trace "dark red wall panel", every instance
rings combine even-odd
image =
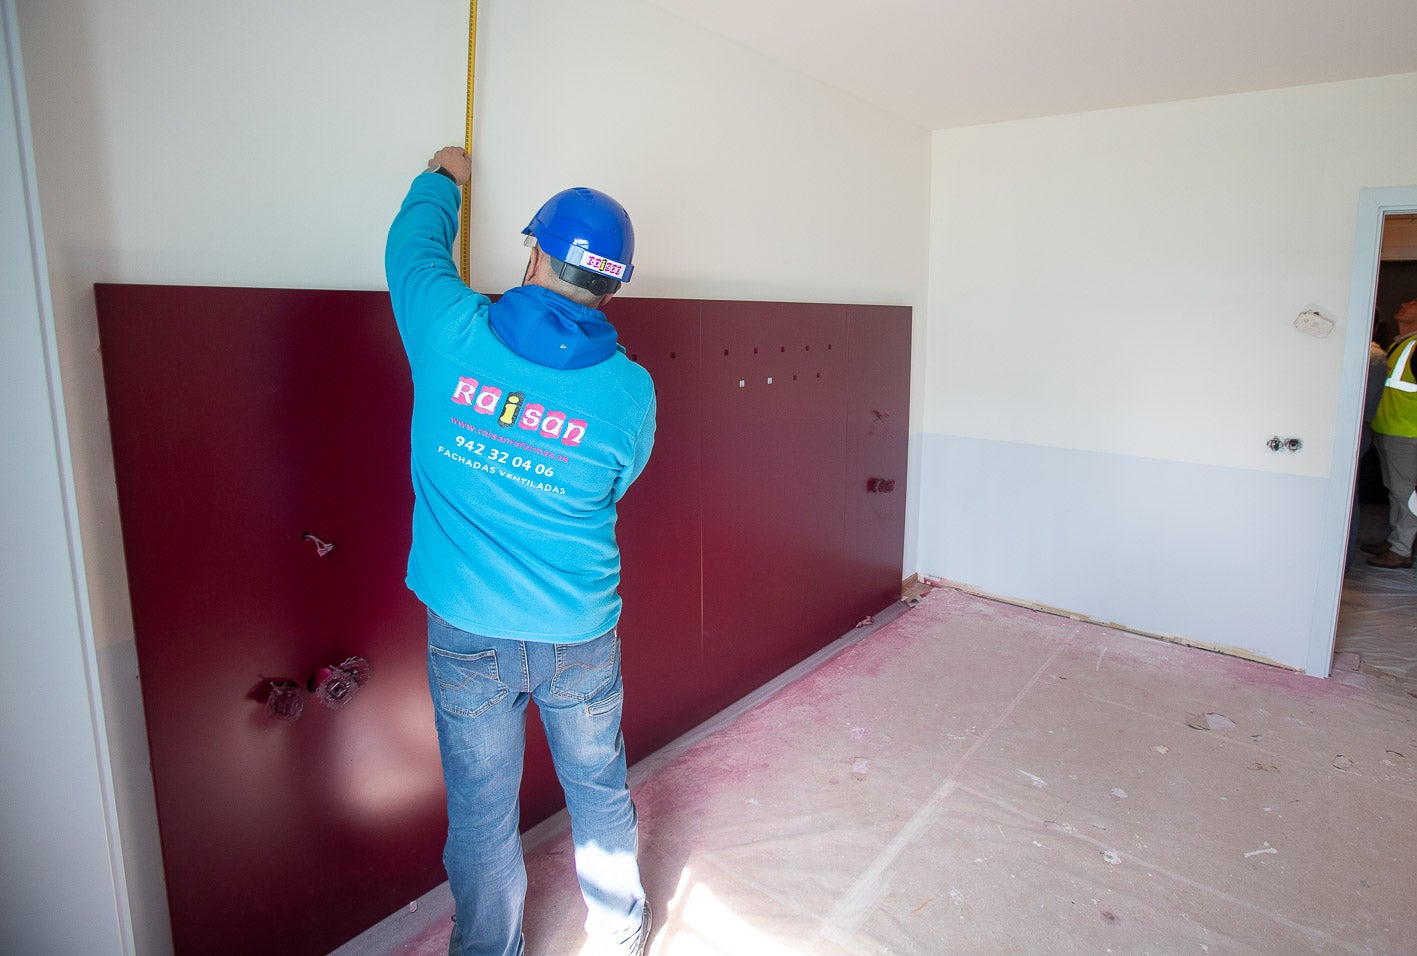
[[[618,507],[617,536],[622,551],[622,632],[626,697],[624,732],[631,761],[649,754],[709,717],[703,698],[701,664],[702,487],[700,441],[703,414],[699,405],[701,303],[693,300],[627,299],[612,301],[607,312],[630,356],[651,372],[656,388],[657,422],[655,445],[649,464]]]
[[[768,680],[851,627],[840,609],[842,582],[837,570],[844,541],[843,472],[845,460],[846,307],[786,303],[706,302],[703,344],[704,608],[705,679],[709,698],[719,707]]]
[[[900,597],[901,563],[906,516],[912,317],[909,307],[855,306],[849,308],[847,349],[846,420],[847,452],[845,481],[846,535],[842,570],[851,585],[847,592],[867,614]]]
[[[403,585],[412,504],[407,462],[411,386],[385,293],[102,285],[96,294],[122,523],[174,936],[178,954],[317,954],[335,947],[443,880],[444,799],[426,680],[424,610]],[[904,516],[910,312],[903,308],[622,298],[608,308],[628,352],[653,373],[659,404],[657,444],[649,466],[623,502],[617,530],[623,553],[625,733],[631,759],[647,755],[899,597]],[[264,715],[264,691],[272,678],[298,681],[353,654],[369,660],[373,678],[339,711],[308,698],[300,721],[283,723]],[[523,790],[523,825],[535,824],[564,803],[532,709]],[[323,558],[308,533],[335,547]]]
[[[411,391],[385,295],[372,293],[105,286],[97,288],[103,358],[128,572],[175,942],[178,953],[323,953],[442,880],[443,797],[424,668],[422,607],[401,584],[411,531],[407,433]],[[261,705],[267,679],[288,678],[304,683],[313,670],[355,655],[370,661],[373,678],[338,712],[309,699],[299,722],[268,719]],[[323,558],[307,532],[335,546]]]

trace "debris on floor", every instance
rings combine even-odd
[[[1188,719],[1188,726],[1195,729],[1212,731],[1234,729],[1237,725],[1226,716],[1215,713],[1207,713],[1201,716],[1193,716]]]

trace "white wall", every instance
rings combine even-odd
[[[1346,328],[1372,316],[1347,314],[1360,189],[1417,182],[1417,74],[939,132],[934,137],[930,290],[921,463],[923,478],[919,562],[927,573],[1154,633],[1230,648],[1299,668],[1305,664],[1325,513],[1339,423]],[[1316,309],[1339,324],[1327,339],[1300,334],[1292,322],[1305,309]],[[1272,436],[1302,438],[1303,451],[1275,454],[1263,444]]]
[[[104,678],[139,951],[158,954],[167,945],[161,879],[92,297],[94,281],[376,289],[382,286],[383,234],[409,181],[437,146],[463,142],[468,3],[458,0],[398,4],[360,0],[210,4],[170,0],[20,0],[19,11],[53,303],[98,656]],[[635,220],[639,242],[631,295],[911,304],[924,326],[930,135],[790,73],[639,2],[608,0],[571,17],[564,3],[522,0],[480,7],[471,270],[475,285],[495,292],[518,283],[524,261],[519,232],[543,199],[569,184],[597,185],[622,200]]]

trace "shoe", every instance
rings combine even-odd
[[[1393,569],[1404,569],[1413,567],[1413,559],[1412,555],[1401,556],[1389,550],[1379,554],[1375,555],[1367,560],[1367,564],[1375,567]]]
[[[1358,544],[1358,549],[1370,555],[1374,555],[1381,554],[1391,548],[1385,538],[1380,540]]]
[[[646,898],[643,907],[642,923],[633,956],[642,956],[646,951],[648,942],[652,931],[653,921],[651,906]]]

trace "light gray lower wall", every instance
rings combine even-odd
[[[920,435],[921,470],[919,571],[1003,597],[1038,603],[1146,633],[1245,652],[1289,667],[1304,668],[1308,652],[1328,486],[1325,479],[940,435]]]

